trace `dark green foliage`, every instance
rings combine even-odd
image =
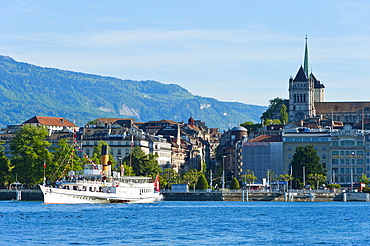
[[[230,189],[235,190],[235,189],[239,189],[240,187],[239,181],[234,177],[232,180],[231,184],[230,185]]]
[[[46,139],[48,135],[47,129],[41,126],[23,125],[14,139],[11,140],[10,144],[10,148],[12,152],[13,156],[11,162],[14,167],[12,171],[14,178],[17,173],[19,182],[24,183],[28,187],[36,184],[42,182],[43,178],[43,173],[44,169],[43,167],[43,163],[51,163],[53,156],[49,151],[50,143]]]
[[[195,187],[199,177],[200,173],[199,171],[195,169],[192,169],[190,170],[184,174],[183,174],[181,178],[181,182],[183,182],[187,184],[195,190],[196,187]]]
[[[283,103],[280,108],[280,122],[284,125],[286,125],[288,122],[288,115],[287,108]]]
[[[261,129],[261,124],[256,124],[250,121],[246,121],[246,122],[239,124],[244,127],[248,130],[248,134],[249,134],[256,132],[260,127]]]
[[[15,180],[11,180],[10,172],[11,170],[11,164],[8,158],[5,156],[4,151],[4,147],[2,146],[3,142],[1,140],[0,145],[0,188],[4,188],[9,185],[12,181],[16,181]]]
[[[160,187],[162,187],[165,189],[171,189],[171,185],[173,184],[177,184],[179,182],[180,178],[179,174],[174,171],[173,169],[169,168],[162,171],[160,173]]]
[[[308,177],[308,175],[313,174],[320,174],[325,176],[326,174],[325,170],[323,168],[316,150],[314,149],[313,145],[309,145],[305,146],[298,146],[296,149],[291,163],[292,167],[293,175],[295,182],[295,186],[298,187],[303,181],[303,168],[304,166],[306,180]]]
[[[200,174],[200,175],[197,182],[196,187],[197,190],[204,190],[208,189],[209,186],[204,174]]]
[[[340,184],[329,184],[326,186],[330,189],[340,189],[341,188]]]
[[[364,187],[362,191],[362,192],[366,193],[370,193],[370,187]]]
[[[275,119],[276,116],[280,114],[279,110],[284,101],[284,99],[278,97],[270,100],[269,101],[270,105],[269,106],[265,112],[264,112],[260,118],[261,120],[274,119]]]
[[[77,125],[83,125],[92,120],[100,117],[121,118],[133,118],[137,121],[145,121],[167,119],[177,121],[185,121],[191,116],[206,122],[209,127],[227,128],[231,124],[238,124],[246,120],[257,121],[265,107],[232,102],[221,102],[215,99],[197,96],[190,93],[185,89],[175,84],[164,84],[154,81],[143,81],[123,80],[114,78],[41,67],[14,61],[11,57],[0,56],[0,108],[2,113],[0,119],[0,124],[4,125],[21,123],[37,115],[53,117],[63,117],[70,120],[75,120]]]
[[[156,161],[157,156],[150,154],[147,155],[142,151],[140,147],[136,146],[136,147],[132,148],[130,155],[124,158],[123,160],[129,167],[131,166],[133,171],[135,175],[140,176],[150,176],[153,178],[160,173],[160,169],[157,160]]]

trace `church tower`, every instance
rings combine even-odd
[[[319,84],[319,81],[309,72],[308,53],[307,35],[306,37],[305,52],[303,66],[300,67],[294,79],[291,77],[289,80],[289,122],[303,120],[315,116],[315,110],[314,106],[315,98],[315,79]]]

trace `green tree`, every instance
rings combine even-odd
[[[261,124],[256,124],[250,121],[246,121],[246,122],[239,124],[242,126],[246,128],[249,134],[256,132],[257,132],[257,131],[261,126]]]
[[[313,173],[315,174],[310,174],[308,175],[308,179],[309,183],[310,183],[317,189],[318,189],[320,185],[324,183],[326,180],[326,176],[325,176],[321,174]]]
[[[281,103],[280,112],[280,122],[284,125],[286,125],[287,124],[289,119],[288,116],[287,109],[286,105],[282,104]]]
[[[261,120],[265,121],[267,119],[273,119],[276,114],[277,114],[278,110],[283,103],[284,101],[284,99],[278,97],[270,100],[269,101],[270,104],[266,111],[262,114],[261,119]]]
[[[80,158],[75,154],[75,149],[73,145],[69,144],[67,139],[64,138],[58,141],[58,146],[52,148],[53,152],[53,160],[49,163],[47,163],[46,168],[46,176],[48,180],[55,180],[65,175],[64,170],[67,172],[72,170],[75,171],[79,171],[83,170],[84,166],[87,162]]]
[[[31,185],[34,185],[43,181],[44,171],[43,164],[44,162],[49,163],[51,162],[53,156],[48,149],[51,144],[46,139],[48,135],[48,131],[44,126],[39,126],[23,125],[17,133],[15,138],[11,140],[10,144],[10,148],[12,151],[13,157],[11,161],[12,165],[14,165],[14,169],[12,171],[14,177],[17,173],[20,182],[25,184],[27,188]]]
[[[327,187],[333,189],[340,189],[341,187],[341,185],[339,184],[328,184]]]
[[[275,174],[273,170],[269,169],[268,169],[266,173],[266,176],[269,187],[270,185],[270,189],[272,188],[271,184],[274,183],[272,182],[278,179],[276,174]]]
[[[322,166],[320,162],[320,158],[317,154],[317,152],[314,148],[313,145],[307,145],[305,146],[299,146],[297,147],[293,156],[291,164],[292,166],[293,176],[295,180],[295,186],[296,188],[300,187],[303,181],[303,169],[305,172],[305,177],[308,177],[309,174],[315,174],[313,173],[325,175],[326,173]]]
[[[173,184],[177,184],[178,183],[180,178],[178,173],[176,173],[173,169],[169,168],[162,171],[160,173],[160,187],[162,187],[166,189],[171,189],[171,185]]]
[[[158,154],[155,154],[149,153],[146,158],[145,161],[145,172],[142,174],[145,176],[149,176],[153,178],[154,178],[159,174],[161,170],[158,163],[157,158],[158,158]]]
[[[201,161],[200,159],[201,167],[201,171],[204,175],[207,171],[207,166],[205,161]]]
[[[124,158],[124,162],[131,164],[131,166],[135,175],[140,176],[150,176],[154,178],[158,173],[159,175],[160,169],[157,160],[157,156],[152,154],[146,155],[144,151],[138,146],[132,148],[130,155]]]
[[[367,176],[366,174],[362,173],[361,177],[359,179],[360,184],[361,183],[366,183],[364,184],[369,185],[370,184],[370,180]]]
[[[294,179],[294,177],[292,175],[288,174],[283,174],[285,175],[281,175],[277,178],[281,181],[284,181],[285,182],[284,187],[285,192],[287,190],[288,182]]]
[[[112,165],[112,170],[115,170],[116,168],[116,162],[112,154],[111,155],[111,150],[109,146],[105,141],[101,140],[102,141],[99,141],[97,146],[94,146],[93,155],[91,158],[92,161],[97,164],[101,163],[102,147],[104,145],[108,145],[108,160]]]
[[[234,177],[232,180],[231,184],[230,185],[230,189],[235,190],[239,189],[240,187],[239,181]]]
[[[249,185],[249,191],[252,183],[253,184],[257,178],[258,177],[254,176],[254,171],[249,169],[247,169],[246,172],[246,174],[241,176],[243,181]]]
[[[123,164],[124,171],[124,175],[127,176],[133,176],[135,175],[133,170],[132,166],[127,165],[127,164],[125,161]]]
[[[11,177],[11,173],[10,175],[11,169],[12,169],[10,160],[5,156],[3,144],[4,144],[4,141],[0,141],[0,188],[4,188],[9,185],[12,182]]]
[[[196,185],[196,189],[199,190],[204,190],[208,189],[209,186],[205,176],[204,174],[200,174],[198,178],[197,184]]]
[[[271,182],[276,180],[277,178],[277,177],[273,170],[272,169],[268,169],[266,173],[266,177],[268,182],[271,183]]]
[[[278,125],[282,124],[280,120],[278,119],[270,119],[266,118],[268,119],[264,119],[263,124],[264,126],[273,125]]]
[[[189,187],[193,187],[194,191],[195,190],[195,186],[198,180],[198,178],[200,174],[198,170],[194,169],[187,171],[182,177],[181,176],[183,182],[189,185]]]

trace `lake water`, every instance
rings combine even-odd
[[[332,202],[172,202],[166,201],[153,204],[116,204],[94,205],[49,205],[37,202],[0,201],[0,245],[176,245],[370,245],[370,203],[360,202],[356,203]]]

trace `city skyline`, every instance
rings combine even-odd
[[[290,1],[277,2],[273,1],[256,2],[236,0],[232,1],[188,1],[184,2],[162,1],[150,1],[130,2],[112,1],[103,4],[99,1],[50,1],[42,0],[37,2],[0,0],[1,25],[0,54],[12,57],[16,60],[42,66],[127,79],[140,80],[155,80],[166,84],[171,83],[180,85],[196,95],[215,98],[221,101],[236,101],[249,104],[268,105],[268,100],[277,97],[288,98],[288,81],[290,76],[295,76],[303,61],[305,38],[308,34],[308,43],[310,67],[315,75],[326,87],[326,101],[368,101],[366,85],[369,81],[367,70],[370,64],[370,56],[367,47],[370,43],[370,35],[368,31],[370,3],[359,1],[312,1],[305,3]]]

